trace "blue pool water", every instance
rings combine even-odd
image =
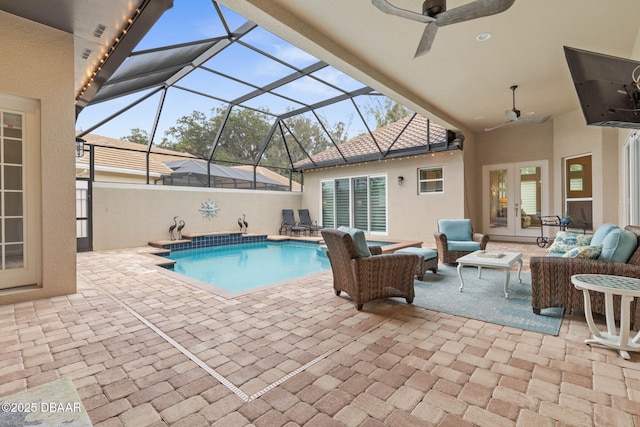
[[[176,261],[173,270],[178,273],[232,292],[243,291],[330,269],[329,259],[317,254],[317,244],[304,243],[288,241],[282,242],[266,242],[261,242],[219,246],[178,251],[171,252],[166,258]]]

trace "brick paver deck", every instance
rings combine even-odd
[[[228,299],[175,280],[148,267],[147,248],[78,254],[78,294],[0,307],[0,397],[64,377],[71,378],[95,426],[278,426],[283,425],[330,426],[420,425],[433,426],[561,426],[631,426],[640,422],[640,354],[632,353],[630,362],[624,360],[614,351],[583,344],[590,335],[583,315],[566,314],[558,337],[506,327],[383,300],[368,304],[358,313],[349,299],[333,294],[330,272],[313,275],[263,291]],[[490,249],[524,252],[526,271],[529,256],[542,252],[537,246],[490,243]]]

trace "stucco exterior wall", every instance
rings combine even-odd
[[[0,304],[10,303],[72,293],[76,291],[76,248],[74,212],[75,206],[74,167],[74,127],[75,117],[73,93],[74,72],[73,68],[74,36],[0,11],[0,56],[2,60],[0,67],[0,92],[16,96],[38,100],[40,105],[41,170],[30,170],[40,175],[42,193],[41,234],[42,238],[41,269],[42,282],[37,289],[25,290],[8,290],[0,293]]]
[[[593,205],[593,225],[594,229],[605,222],[616,222],[618,217],[617,209],[618,189],[618,173],[607,173],[611,166],[611,159],[617,157],[617,151],[613,136],[617,130],[595,126],[586,126],[581,110],[574,111],[554,119],[554,178],[553,182],[556,189],[553,200],[554,205],[559,213],[563,208],[563,166],[565,158],[588,154],[592,154],[592,167],[593,185],[592,189]]]
[[[297,209],[301,207],[301,192],[278,192],[254,190],[239,191],[226,189],[160,186],[95,182],[93,188],[94,250],[101,250],[145,246],[150,241],[167,240],[171,237],[168,230],[173,221],[173,216],[179,216],[178,220],[184,220],[186,224],[183,232],[195,233],[240,231],[236,220],[244,214],[249,225],[248,232],[259,234],[278,234],[282,219],[282,209]],[[200,210],[202,202],[213,201],[219,209],[217,216],[210,220],[203,218]]]
[[[437,220],[443,218],[464,218],[464,179],[463,152],[455,150],[406,158],[324,169],[305,172],[305,184],[302,196],[302,206],[309,209],[312,219],[320,221],[320,180],[377,174],[387,174],[387,193],[388,237],[393,239],[412,240],[421,240],[426,248],[435,246],[433,234],[437,229]],[[418,169],[426,167],[439,167],[443,167],[444,185],[444,193],[418,194]],[[398,186],[398,176],[404,176],[403,184]]]

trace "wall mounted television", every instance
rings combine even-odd
[[[640,62],[564,46],[564,52],[584,116],[588,125],[640,129]]]

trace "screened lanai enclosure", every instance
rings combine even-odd
[[[339,148],[341,144],[355,137],[364,138],[376,147],[377,153],[368,157],[382,159],[402,155],[403,151],[394,147],[394,140],[382,145],[372,133],[381,123],[381,116],[395,104],[380,93],[268,32],[214,1],[206,0],[176,1],[164,13],[118,68],[101,83],[96,81],[77,97],[77,136],[86,151],[114,149],[103,144],[98,147],[92,144],[90,135],[97,134],[144,144],[134,150],[146,155],[146,164],[142,167],[147,184],[188,185],[280,190],[293,188],[292,183],[302,183],[302,171],[324,166],[313,156],[330,149],[337,152],[341,163],[363,160],[350,157]],[[457,135],[448,132],[446,141],[427,139],[412,151],[426,152],[445,149]],[[175,152],[176,157],[163,163],[170,171],[161,174],[151,155],[159,148],[168,156]],[[263,175],[260,168],[285,177],[285,183]],[[95,155],[89,157],[88,170],[96,168]],[[120,148],[115,156],[127,156],[127,149]],[[129,25],[135,26],[135,16]]]

